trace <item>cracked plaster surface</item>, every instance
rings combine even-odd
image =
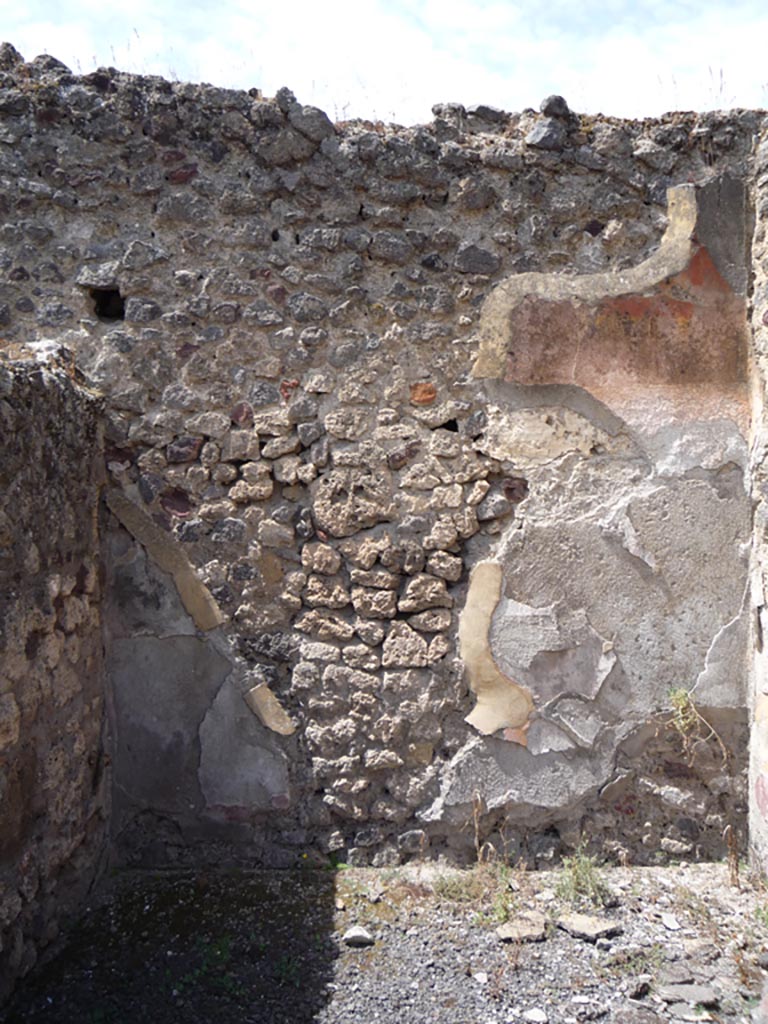
[[[119,521],[131,523],[135,530],[111,532],[106,542],[111,583],[107,619],[114,747],[114,828],[117,833],[146,807],[172,818],[183,827],[199,815],[229,823],[242,822],[263,811],[283,808],[289,798],[288,761],[273,735],[290,736],[296,727],[266,683],[255,684],[217,628],[202,629],[212,619],[204,585],[184,587],[185,566],[174,547],[161,544],[166,537],[153,523],[147,524],[120,500],[109,502],[123,512]]]
[[[661,707],[673,686],[693,689],[701,703],[733,708],[743,706],[746,670],[748,552],[751,522],[746,486],[748,402],[744,303],[701,247],[702,228],[695,189],[684,187],[670,191],[669,227],[659,251],[634,270],[618,275],[520,275],[498,285],[485,304],[475,376],[505,378],[488,388],[493,400],[478,448],[527,477],[529,490],[515,522],[501,535],[492,559],[476,567],[461,622],[462,654],[477,704],[467,720],[495,739],[470,741],[456,758],[438,801],[443,810],[467,797],[474,775],[489,802],[545,807],[540,787],[548,780],[552,802],[577,801],[610,780],[615,747]],[[510,731],[507,707],[511,685],[529,697],[527,720],[521,722],[522,700]],[[697,316],[708,322],[708,333],[698,339],[690,324]],[[617,298],[635,293],[643,300],[616,305]],[[635,343],[646,363],[627,356]],[[672,341],[674,354],[654,355]],[[548,309],[540,318],[535,303]]]

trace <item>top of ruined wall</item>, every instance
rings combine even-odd
[[[640,122],[579,116],[554,103],[544,114],[438,104],[432,124],[409,128],[359,121],[333,125],[321,110],[299,104],[286,88],[269,100],[258,94],[101,70],[79,77],[49,55],[25,63],[10,45],[0,47],[0,211],[7,220],[0,232],[0,328],[6,341],[54,337],[71,345],[90,379],[110,394],[113,410],[126,409],[125,419],[158,400],[168,403],[165,387],[184,373],[199,374],[220,341],[269,347],[282,365],[268,358],[263,376],[271,378],[335,360],[340,368],[349,358],[319,336],[331,324],[338,339],[375,347],[393,329],[415,344],[462,342],[461,364],[469,365],[480,308],[490,286],[508,275],[531,271],[587,273],[635,265],[658,245],[665,226],[666,189],[675,183],[703,181],[724,170],[744,176],[765,115],[749,111],[673,114]],[[110,325],[95,317],[89,287],[120,286],[126,301],[124,323]],[[169,338],[162,364],[147,355],[160,328]],[[298,351],[282,353],[289,341],[278,329],[295,332]]]
[[[421,264],[435,275],[446,270],[492,278],[528,270],[587,271],[636,263],[660,238],[667,189],[672,183],[702,181],[724,169],[742,175],[765,116],[757,111],[678,113],[636,122],[574,114],[556,104],[512,114],[485,105],[436,104],[433,123],[409,128],[357,120],[334,125],[320,109],[298,103],[288,88],[265,100],[256,88],[246,92],[123,73],[109,67],[79,77],[50,55],[27,62],[8,44],[0,46],[0,171],[5,177],[2,213],[11,213],[10,196],[19,188],[18,212],[47,203],[81,217],[136,200],[158,197],[150,209],[172,234],[210,221],[210,208],[233,218],[269,217],[230,243],[257,246],[282,226],[300,226],[317,193],[338,200],[340,187],[364,194],[366,202],[348,210],[338,202],[319,217],[329,227],[355,221],[366,229],[410,226],[414,207],[425,206],[446,224],[464,218],[481,223],[491,211],[496,229],[484,254],[462,251],[457,238],[356,239],[353,251],[397,268],[422,249],[437,248],[441,254]],[[89,261],[99,258],[94,243],[64,252],[44,229],[25,222],[3,228],[7,254],[18,244]],[[40,327],[71,327],[78,314],[35,310]],[[633,224],[605,223],[627,192],[635,202]],[[33,311],[6,303],[0,314],[6,337],[17,337],[14,321]],[[582,204],[568,187],[589,182],[601,186],[586,197],[592,217],[581,223]],[[60,281],[50,266],[36,271],[42,298]],[[523,202],[534,215],[524,232],[500,228],[518,217]],[[301,246],[334,252],[332,238],[301,238]],[[146,265],[147,253],[135,252],[123,262],[126,271]],[[125,236],[141,232],[122,217],[112,226]],[[507,178],[508,195],[498,189],[498,177]],[[543,228],[543,218],[568,225]],[[582,234],[603,244],[586,246]],[[24,277],[10,273],[10,283],[22,283]],[[553,181],[559,180],[559,196],[553,196]]]

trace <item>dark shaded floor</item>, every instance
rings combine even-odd
[[[333,872],[239,873],[219,874],[121,876],[110,893],[85,913],[58,953],[27,977],[1,1019],[8,1024],[113,1024],[229,1022],[300,1022],[313,1020],[323,1002],[337,948],[333,940],[334,882]]]

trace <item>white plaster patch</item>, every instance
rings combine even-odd
[[[604,725],[599,715],[584,702],[576,699],[567,698],[558,702],[557,706],[552,715],[553,719],[571,736],[578,745],[589,748],[593,746]]]
[[[742,468],[747,467],[749,454],[747,442],[734,421],[725,419],[679,424],[653,432],[643,439],[644,446],[654,461],[659,475],[669,477],[683,474],[695,468],[714,470],[729,463]]]
[[[738,615],[722,627],[715,635],[706,656],[704,668],[699,674],[691,691],[697,704],[706,707],[742,708],[746,700],[745,667],[749,618],[748,601],[745,593],[745,601]]]
[[[198,776],[201,789],[209,809],[231,808],[249,813],[282,807],[289,798],[287,759],[281,751],[271,748],[256,719],[235,687],[225,683],[218,692],[199,729],[200,753]]]
[[[613,450],[616,444],[612,437],[585,417],[566,407],[557,406],[504,411],[491,405],[487,410],[487,426],[482,437],[476,443],[478,450],[501,461],[508,460],[521,469],[531,468],[545,464],[570,453],[588,454]]]
[[[543,718],[538,718],[531,721],[527,734],[527,748],[531,754],[535,755],[572,750],[577,746],[570,737],[560,728],[555,724]]]
[[[610,642],[596,632],[589,623],[585,609],[571,609],[557,605],[536,608],[510,598],[501,598],[493,616],[489,638],[493,658],[502,672],[526,686],[533,696],[535,706],[539,709],[565,693],[571,693],[594,700],[616,661]]]
[[[629,514],[626,506],[622,506],[600,522],[601,529],[606,536],[617,540],[630,554],[644,562],[654,572],[659,570],[653,554],[643,545],[638,536]]]

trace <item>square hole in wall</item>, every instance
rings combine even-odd
[[[100,320],[108,322],[119,321],[125,319],[125,301],[118,288],[89,288],[89,293],[94,302],[94,312]]]

